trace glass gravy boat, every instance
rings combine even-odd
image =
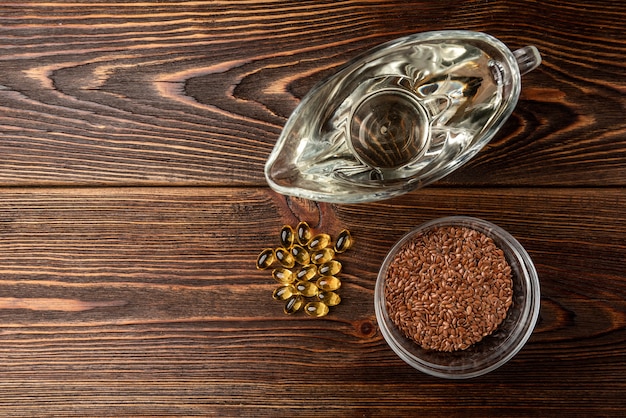
[[[266,164],[265,173],[269,185],[280,193],[320,201],[339,203],[355,203],[387,199],[429,184],[447,175],[465,163],[490,141],[511,114],[518,100],[521,87],[521,75],[533,70],[541,63],[540,53],[533,45],[512,52],[499,40],[484,33],[454,30],[419,33],[391,41],[374,48],[342,67],[337,73],[316,86],[305,96],[288,120]]]

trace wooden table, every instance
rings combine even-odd
[[[626,5],[624,1],[308,1],[249,1],[95,2],[0,2],[0,416],[117,416],[162,415],[332,417],[623,415],[626,408]],[[543,52],[543,66],[524,77],[522,96],[512,116],[498,136],[465,167],[430,187],[384,202],[354,205],[323,204],[279,195],[267,187],[262,168],[288,116],[311,87],[355,55],[385,41],[415,32],[453,28],[485,31],[499,38],[513,49],[532,43]],[[528,344],[511,362],[486,376],[464,381],[441,380],[415,371],[396,356],[381,337],[374,314],[373,291],[378,268],[393,243],[408,230],[433,218],[461,214],[483,218],[504,227],[526,247],[536,264],[542,287],[540,320]],[[276,242],[279,228],[303,220],[331,233],[350,228],[357,244],[345,255],[341,304],[323,319],[284,315],[280,304],[271,299],[274,283],[268,272],[254,269],[257,253]]]

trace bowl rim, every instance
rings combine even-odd
[[[477,377],[492,371],[505,364],[519,352],[529,339],[534,329],[538,319],[540,307],[540,284],[536,269],[529,254],[519,242],[512,235],[502,228],[488,221],[476,217],[459,215],[434,219],[423,223],[404,234],[392,247],[388,252],[379,270],[375,286],[374,306],[377,321],[383,337],[387,343],[398,356],[408,364],[418,370],[436,377],[452,379],[463,379]],[[430,229],[437,226],[463,226],[481,232],[505,242],[509,248],[501,248],[518,261],[523,275],[522,279],[528,286],[527,297],[530,303],[526,304],[521,314],[521,318],[528,318],[517,328],[522,331],[517,343],[504,355],[488,366],[479,368],[453,367],[445,368],[416,356],[397,342],[389,327],[394,325],[388,317],[384,301],[384,285],[387,269],[398,250],[417,233]]]

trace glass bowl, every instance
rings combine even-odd
[[[375,288],[375,312],[382,335],[388,344],[399,357],[414,368],[428,374],[439,377],[453,379],[462,379],[476,377],[494,370],[509,361],[524,345],[532,333],[538,318],[540,305],[540,285],[535,267],[528,254],[519,242],[503,229],[487,221],[471,217],[455,216],[430,221],[409,232],[395,244],[386,257],[379,272]],[[491,238],[504,253],[506,259],[511,268],[513,297],[513,302],[508,310],[504,319],[495,331],[478,342],[463,350],[448,352],[424,349],[413,340],[406,337],[397,327],[388,315],[385,299],[385,283],[389,267],[397,253],[418,234],[439,227],[452,227],[452,226],[469,228],[477,231]]]

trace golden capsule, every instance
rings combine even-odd
[[[334,276],[340,272],[342,267],[341,263],[335,260],[331,260],[318,266],[318,273],[322,276]]]
[[[259,255],[257,259],[256,264],[257,269],[266,269],[270,267],[274,263],[275,257],[274,249],[268,248],[262,251]]]
[[[340,296],[336,293],[331,291],[322,291],[324,292],[319,292],[316,297],[320,302],[322,302],[328,306],[334,306],[338,305],[341,301],[341,300]]]
[[[320,250],[315,251],[311,253],[311,258],[310,256],[311,261],[315,264],[322,264],[332,260],[334,258],[335,252],[332,248],[328,247]]]
[[[291,249],[291,254],[293,255],[296,262],[301,265],[305,265],[309,264],[311,259],[309,251],[303,247],[299,245],[294,245]]]
[[[295,263],[295,259],[289,250],[282,248],[278,248],[274,251],[274,255],[281,265],[287,268],[290,268],[294,267]]]
[[[321,302],[310,302],[305,305],[304,309],[305,313],[310,316],[317,317],[321,317],[327,315],[329,311],[329,307],[325,303]]]
[[[291,226],[287,225],[286,225],[281,229],[279,237],[280,241],[280,242],[283,247],[284,248],[289,249],[294,243],[295,237],[294,232]]]
[[[315,283],[308,281],[299,281],[295,283],[294,287],[298,294],[305,297],[312,297],[317,294],[319,289]]]
[[[284,313],[287,314],[293,314],[299,311],[304,305],[304,299],[300,296],[294,296],[290,298],[289,298],[286,303],[284,307]]]
[[[318,288],[324,291],[333,291],[339,289],[341,286],[341,280],[334,276],[326,276],[318,279],[316,283]]]
[[[272,275],[276,281],[282,284],[289,284],[295,281],[295,274],[290,270],[289,269],[280,267],[273,270]]]
[[[328,247],[331,243],[332,241],[330,235],[323,233],[322,233],[315,236],[309,241],[308,246],[311,250],[319,250]]]
[[[312,236],[312,233],[310,228],[307,222],[302,221],[297,225],[296,230],[296,234],[297,240],[301,245],[306,246],[309,242]]]
[[[353,244],[353,240],[350,233],[346,228],[339,233],[335,245],[335,252],[342,253],[351,248]]]
[[[293,285],[290,284],[288,285],[281,286],[275,289],[272,295],[272,297],[276,300],[286,300],[297,294],[297,291]]]
[[[317,274],[317,266],[316,266],[312,264],[309,264],[304,266],[299,270],[295,273],[295,278],[300,281],[308,281],[315,277]]]

